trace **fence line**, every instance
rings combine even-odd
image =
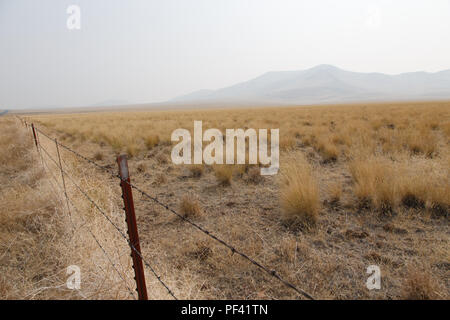
[[[71,199],[67,195],[63,188],[59,183],[55,176],[51,171],[48,165],[45,161],[41,155],[41,159],[44,166],[44,169],[48,172],[55,183],[60,192],[64,192],[67,202],[68,207],[69,203],[74,208],[78,215],[82,220],[82,226],[80,227],[85,227],[88,231],[88,232],[93,238],[96,243],[100,248],[103,253],[112,266],[115,271],[124,283],[128,291],[133,299],[136,300],[135,294],[133,292],[122,275],[118,270],[116,266],[98,239],[89,227],[84,219],[81,214],[80,211]],[[53,160],[45,149],[39,144],[40,149],[46,153],[49,158]],[[73,229],[75,229],[75,225],[73,222],[72,217],[69,212],[69,216]]]
[[[160,276],[159,276],[151,265],[142,257],[141,253],[137,250],[135,246],[128,238],[125,234],[109,217],[91,197],[80,187],[68,173],[61,169],[64,174],[69,178],[69,180],[75,187],[103,216],[119,233],[126,241],[132,250],[137,253],[160,283],[164,286],[170,295],[175,299],[177,299],[173,293],[168,287],[162,280]],[[40,146],[41,150],[45,152],[48,157],[57,165],[58,165],[55,159],[53,159],[46,149]]]
[[[127,184],[144,196],[167,210],[209,237],[227,248],[231,250],[232,254],[237,254],[276,279],[286,286],[307,299],[314,300],[313,296],[284,279],[274,270],[269,269],[225,241],[213,234],[208,230],[180,214],[175,210],[141,189],[130,182],[121,178],[119,174],[116,174],[111,171],[110,166],[103,166],[88,158],[82,155],[76,151],[62,144],[48,135],[38,128],[32,125],[34,130],[47,138],[79,158],[85,160],[99,169],[109,173],[114,178],[119,178],[122,182]],[[161,284],[165,287],[169,294],[175,299],[177,299],[173,293],[142,255],[135,247],[121,230],[115,225],[101,208],[84,192],[62,168],[61,165],[61,171],[64,176],[64,173],[84,197],[93,204],[96,209],[108,220],[128,243],[130,247],[142,260]],[[58,164],[41,145],[37,142],[39,146],[52,160],[58,167]],[[28,128],[28,123],[19,118],[24,123]],[[36,140],[38,136],[36,133]]]

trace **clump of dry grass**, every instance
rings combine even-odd
[[[351,139],[347,131],[346,133],[343,132],[336,132],[331,136],[330,141],[335,145],[344,145],[348,146],[351,145]]]
[[[98,161],[103,160],[104,156],[102,152],[98,151],[96,153],[95,151],[94,158],[94,159]]]
[[[156,175],[154,182],[155,183],[158,185],[165,184],[163,183],[167,183],[167,179],[166,175],[160,173]]]
[[[210,243],[208,241],[202,240],[197,240],[192,243],[190,243],[183,247],[182,252],[182,253],[188,257],[188,259],[194,259],[201,263],[206,261],[207,260],[212,256],[213,252],[210,247]]]
[[[189,196],[184,196],[181,201],[180,204],[180,211],[183,215],[185,218],[197,217],[201,216],[203,213],[203,211],[198,201],[195,197]]]
[[[296,144],[296,141],[294,137],[292,136],[282,136],[279,143],[280,150],[284,151],[286,150],[290,150],[294,148]]]
[[[192,165],[188,166],[190,173],[191,171],[192,177],[196,178],[201,177],[204,171],[203,165]]]
[[[317,146],[318,151],[322,157],[324,163],[328,163],[337,161],[339,153],[338,149],[332,142],[327,139],[328,140],[322,140],[318,142],[318,148]]]
[[[146,166],[145,162],[140,162],[136,167],[137,172],[139,173],[143,173],[147,171],[147,164]]]
[[[157,155],[155,159],[156,159],[157,163],[161,165],[164,164],[168,163],[168,159],[166,155],[162,153],[161,153]]]
[[[255,166],[251,166],[248,170],[247,175],[247,181],[255,184],[259,183],[262,179],[261,173],[261,169],[259,167]]]
[[[233,166],[229,165],[218,165],[214,166],[214,173],[216,178],[220,185],[227,186],[231,184],[233,172]]]
[[[393,179],[389,175],[385,175],[381,180],[376,183],[375,196],[375,202],[379,210],[383,213],[393,213],[394,210],[397,203],[397,185]]]
[[[450,187],[446,181],[445,172],[438,166],[432,166],[427,162],[423,160],[419,163],[413,163],[409,161],[396,162],[380,157],[373,157],[365,160],[356,160],[351,162],[349,168],[354,180],[354,192],[361,207],[369,208],[373,206],[384,213],[392,212],[399,203],[405,208],[418,209],[423,209],[427,206],[435,216],[448,216],[449,203],[448,196]]]
[[[151,135],[147,137],[146,137],[144,141],[145,144],[148,150],[152,149],[160,143],[160,139],[158,135]]]
[[[249,166],[248,164],[243,164],[241,165],[236,165],[234,169],[234,173],[237,177],[242,178],[243,178],[245,174],[248,170]]]
[[[433,215],[439,217],[448,217],[450,208],[450,185],[444,181],[440,184],[435,185],[428,189],[428,198],[429,206]]]
[[[402,177],[399,177],[400,181],[400,186],[399,190],[400,196],[400,200],[403,205],[408,208],[419,209],[424,209],[428,196],[429,182],[419,175],[411,176],[402,175]]]
[[[291,162],[287,163],[281,172],[282,178],[280,190],[281,206],[284,218],[289,224],[295,225],[299,224],[311,226],[317,222],[320,208],[318,184],[312,173],[312,169],[305,161],[297,162],[295,160],[291,160]]]
[[[412,154],[423,154],[428,157],[433,157],[437,150],[438,149],[436,136],[429,130],[412,130],[404,131],[400,138],[407,147]]]
[[[354,189],[355,194],[359,202],[360,207],[370,208],[373,204],[384,213],[392,212],[395,206],[397,197],[397,185],[395,179],[396,174],[389,162],[384,159],[374,158],[365,160],[356,160],[351,163],[349,168],[355,182]]]
[[[301,140],[304,147],[305,146],[312,146],[315,142],[315,136],[311,134],[307,134],[309,135],[304,135]]]
[[[140,150],[139,146],[138,145],[134,143],[131,143],[126,146],[126,152],[129,157],[134,157],[139,154]]]
[[[338,204],[340,201],[342,194],[342,185],[340,182],[336,181],[337,182],[330,183],[327,188],[328,190],[329,197],[329,201],[333,204]]]
[[[437,286],[429,270],[424,270],[410,267],[407,274],[406,278],[404,280],[403,286],[402,299],[409,300],[429,300],[437,298],[435,292],[436,286]]]
[[[298,244],[296,238],[292,236],[285,236],[281,241],[279,245],[279,253],[282,259],[287,262],[289,263],[293,263],[295,259],[297,252],[298,248]]]

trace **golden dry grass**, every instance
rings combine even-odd
[[[430,270],[426,270],[419,268],[415,268],[409,267],[406,278],[404,279],[403,288],[403,293],[402,298],[406,300],[427,300],[436,299],[436,292],[438,288],[438,284],[432,276]]]
[[[407,292],[424,292],[423,297],[449,298],[449,289],[446,281],[450,259],[448,228],[450,147],[450,102],[408,102],[358,105],[202,110],[112,112],[73,114],[34,115],[27,118],[79,151],[94,159],[96,151],[104,155],[101,164],[113,166],[118,152],[131,152],[130,168],[133,181],[172,207],[180,209],[180,199],[189,194],[196,194],[204,212],[201,224],[267,266],[278,271],[285,278],[319,298],[346,299],[365,299],[408,298]],[[235,255],[230,257],[227,250],[181,223],[174,223],[165,211],[144,198],[135,201],[144,254],[158,266],[158,271],[180,297],[197,299],[226,298],[266,299],[297,298],[289,289],[273,282]],[[193,120],[203,120],[203,129],[217,128],[224,132],[226,128],[280,128],[280,175],[273,177],[260,177],[258,165],[221,166],[203,166],[201,176],[185,166],[176,166],[170,162],[171,132],[177,128],[185,128],[193,132]],[[433,282],[438,284],[430,296],[426,280],[417,291],[407,279],[413,279],[405,266],[409,265],[424,265]],[[365,268],[372,263],[379,264],[382,271],[382,290],[367,291]],[[311,228],[290,228],[292,219]],[[217,188],[218,184],[228,184],[226,188]]]
[[[333,182],[329,184],[327,188],[328,188],[329,199],[331,203],[336,204],[337,204],[340,202],[342,194],[342,184],[339,182]]]
[[[203,170],[203,165],[191,165],[190,164],[189,169],[193,177],[197,177],[197,178],[202,176],[204,169]]]
[[[392,167],[392,166],[387,160],[383,159],[377,159],[355,160],[350,165],[350,171],[355,182],[355,193],[362,207],[369,207],[374,205],[383,212],[391,211],[396,204],[397,188],[396,178],[398,174]]]
[[[181,201],[180,204],[180,212],[187,218],[198,217],[202,215],[202,210],[198,200],[191,196],[184,196]]]
[[[320,206],[319,193],[319,189],[317,181],[313,175],[310,166],[306,161],[302,161],[297,158],[296,160],[290,160],[290,162],[285,164],[281,173],[282,175],[282,184],[280,191],[281,206],[284,217],[289,224],[296,225],[300,224],[309,226],[314,225],[317,223]]]
[[[94,209],[67,181],[67,189],[71,199],[69,212],[61,188],[60,170],[44,157],[46,167],[41,160],[32,141],[31,132],[19,126],[19,121],[11,118],[2,118],[0,122],[0,149],[7,151],[0,154],[0,176],[3,182],[0,188],[0,200],[2,204],[0,211],[0,299],[131,299],[126,285],[134,288],[128,255],[124,255],[127,245]],[[106,185],[103,177],[98,175],[95,171],[80,167],[79,163],[67,153],[63,153],[65,168],[90,196],[102,206],[119,226],[124,227],[124,222],[116,203],[112,202],[111,191]],[[82,281],[80,290],[71,290],[66,287],[66,268],[71,265],[80,266]],[[120,276],[114,271],[102,250],[88,232],[88,228],[93,232],[108,254],[116,263]],[[55,157],[54,143],[50,141],[41,141],[42,145]],[[123,283],[120,277],[125,278],[127,283]]]
[[[233,166],[229,165],[218,165],[214,166],[214,171],[216,178],[220,185],[227,186],[231,184],[233,172]]]

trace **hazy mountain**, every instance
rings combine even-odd
[[[184,101],[195,100],[202,97],[206,97],[210,94],[214,93],[216,91],[212,90],[204,89],[203,90],[199,90],[185,95],[179,96],[171,100],[174,101]]]
[[[433,73],[421,72],[406,73],[395,75],[389,75],[378,73],[362,73],[346,71],[330,65],[320,65],[310,69],[298,71],[286,71],[268,72],[254,79],[228,87],[217,90],[201,90],[173,99],[172,102],[253,102],[303,104],[388,100],[415,100],[438,99],[450,99],[450,70]]]

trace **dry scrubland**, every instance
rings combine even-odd
[[[422,102],[369,105],[231,109],[221,110],[121,112],[35,116],[27,118],[64,143],[104,165],[115,167],[115,154],[125,152],[131,156],[130,165],[133,182],[266,265],[279,271],[282,276],[318,298],[397,299],[449,298],[450,276],[449,227],[450,102]],[[179,298],[298,298],[294,293],[160,208],[136,194],[135,199],[143,252]],[[171,132],[177,128],[193,129],[193,120],[203,120],[203,129],[218,128],[225,132],[225,128],[280,128],[281,174],[269,177],[261,177],[257,166],[247,165],[226,166],[176,166],[170,162]],[[117,182],[100,175],[89,191],[95,199],[103,199],[103,204],[119,206]],[[382,275],[382,290],[366,290],[366,267],[372,264],[380,265]],[[78,176],[82,177],[87,165],[77,164]],[[158,284],[151,284],[148,290],[154,293],[160,290]],[[167,297],[155,293],[154,297]]]

